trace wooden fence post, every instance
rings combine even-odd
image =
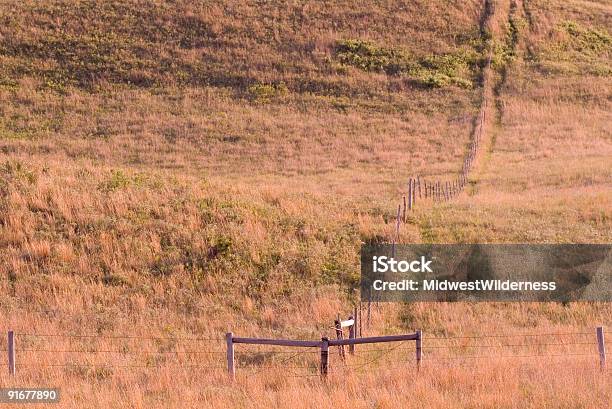
[[[329,343],[329,339],[326,337],[322,337],[321,348],[320,350],[321,352],[320,373],[322,378],[326,379],[328,372],[328,359]]]
[[[362,334],[362,303],[360,300],[359,304],[358,317],[359,315],[358,322],[358,333],[361,338]]]
[[[343,339],[343,331],[341,325],[341,321],[339,316],[338,314],[338,319],[334,321],[335,326],[336,336],[337,339]],[[338,349],[339,355],[342,361],[344,361],[345,357],[344,350],[344,346],[339,346]]]
[[[349,326],[349,339],[357,338],[356,337],[356,333],[357,317],[356,310],[355,313],[351,316],[349,316],[349,320],[353,319],[353,325]],[[351,344],[350,346],[349,344],[349,354],[354,355],[355,348],[355,344]]]
[[[421,330],[417,330],[416,332],[417,336],[416,341],[416,357],[417,369],[420,369],[422,357],[422,334]]]
[[[606,362],[606,355],[605,346],[604,335],[604,331],[602,326],[598,327],[597,326],[596,334],[597,332],[597,338],[598,346],[600,361],[600,368],[602,371],[605,370]]]
[[[401,205],[398,205],[397,213],[396,218],[396,232],[395,241],[399,241],[399,234],[401,219]]]
[[[10,376],[15,376],[16,371],[15,350],[15,346],[14,331],[9,329],[8,334],[8,349],[7,347],[8,355],[8,366]]]
[[[371,316],[371,305],[372,299],[371,288],[369,289],[368,298],[367,309],[366,313],[367,325],[367,330],[371,329],[370,328]]]
[[[226,333],[227,355],[227,359],[228,373],[232,381],[235,380],[235,373],[234,356],[233,333],[231,332]]]
[[[408,210],[412,210],[413,204],[412,185],[412,178],[409,179],[408,188]]]
[[[419,199],[423,198],[422,197],[421,184],[420,176],[417,176],[417,180],[418,188]]]
[[[402,217],[403,223],[406,223],[407,219],[406,218],[406,210],[407,206],[406,197],[404,194],[403,198],[403,202]]]

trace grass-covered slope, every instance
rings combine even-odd
[[[0,12],[0,318],[17,331],[217,337],[230,328],[239,334],[314,339],[326,334],[337,313],[351,311],[359,269],[358,249],[362,242],[389,240],[394,228],[393,219],[408,177],[417,174],[440,178],[457,174],[482,100],[481,71],[491,45],[493,73],[486,142],[467,191],[450,203],[417,206],[399,235],[402,242],[610,242],[612,229],[610,177],[610,6],[603,1],[493,0],[491,24],[483,25],[483,1],[413,1],[221,2],[1,1]],[[54,379],[66,390],[67,405],[160,407],[232,404],[236,407],[330,407],[407,407],[427,401],[434,407],[461,405],[467,407],[565,406],[601,407],[609,381],[573,361],[561,378],[546,361],[528,371],[497,360],[475,369],[435,367],[416,379],[403,367],[369,375],[353,372],[348,383],[332,381],[328,386],[288,378],[284,370],[228,386],[223,375],[176,369],[176,356],[145,357],[144,365],[157,365],[157,370],[86,369],[73,354],[24,355],[18,362],[35,366],[61,359],[73,366],[22,372],[24,382]],[[386,306],[374,309],[369,334],[396,333],[418,328],[437,336],[498,332],[512,333],[589,331],[597,324],[610,325],[610,304],[460,304]],[[145,341],[118,345],[126,354],[101,358],[105,363],[143,365],[132,353],[191,346]],[[54,344],[29,340],[21,346],[26,348],[114,349],[113,341],[59,340]],[[214,356],[185,358],[180,364],[219,365]],[[240,364],[262,364],[272,357],[262,354]],[[552,346],[538,352],[563,354],[571,350]]]
[[[555,3],[495,2],[491,21],[484,27],[482,2],[332,3],[155,2],[25,2],[7,2],[1,12],[0,39],[0,134],[1,140],[0,205],[3,287],[19,300],[22,292],[53,288],[60,282],[75,280],[74,291],[84,284],[149,296],[150,283],[174,281],[178,293],[245,299],[264,305],[285,295],[302,294],[322,285],[338,285],[347,295],[355,285],[358,269],[357,249],[362,242],[388,240],[395,208],[409,174],[448,175],[458,171],[481,99],[480,77],[488,43],[492,48],[495,73],[490,140],[468,193],[449,205],[419,208],[401,234],[402,241],[609,241],[609,217],[606,163],[610,148],[605,128],[609,102],[605,93],[609,63],[609,36],[604,27],[610,15],[562,9]],[[598,67],[588,80],[575,76],[589,62]],[[553,75],[549,69],[552,63],[566,67]]]
[[[169,309],[217,309],[257,320],[264,309],[279,311],[297,304],[288,300],[317,297],[316,291],[339,291],[323,304],[352,299],[358,272],[358,250],[361,242],[387,240],[394,206],[406,176],[420,169],[442,174],[455,171],[471,129],[471,114],[478,109],[480,72],[484,46],[479,27],[482,10],[481,2],[256,2],[201,2],[13,1],[0,9],[0,230],[2,289],[12,296],[2,302],[16,308],[31,298],[42,308],[62,305],[75,296],[87,310],[98,305],[128,311],[134,299]],[[385,65],[363,67],[354,58],[372,59],[362,48],[384,56]],[[402,233],[405,240],[418,240],[417,229]],[[127,296],[115,306],[108,305],[119,294]]]
[[[47,86],[59,88],[72,84],[93,87],[103,82],[127,84],[138,86],[188,85],[228,87],[243,93],[256,82],[285,83],[291,91],[321,94],[372,93],[379,91],[362,83],[354,82],[342,75],[343,68],[331,55],[339,40],[350,38],[373,41],[402,48],[418,55],[441,54],[478,41],[477,27],[473,24],[479,13],[479,1],[460,2],[454,1],[441,7],[434,2],[365,2],[358,4],[351,2],[189,2],[89,1],[40,2],[28,1],[4,2],[2,16],[2,40],[3,77],[35,75],[45,80]]]

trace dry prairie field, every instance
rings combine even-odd
[[[612,328],[611,303],[423,303],[375,305],[365,335],[397,334],[423,330],[424,358],[417,372],[414,343],[361,347],[342,364],[335,349],[330,349],[330,373],[326,382],[317,377],[318,351],[241,345],[236,348],[236,381],[227,379],[224,333],[246,336],[316,340],[330,335],[336,314],[346,317],[358,302],[360,245],[390,241],[394,234],[396,212],[410,176],[450,179],[459,173],[481,109],[487,111],[482,142],[466,188],[451,201],[418,203],[400,229],[400,243],[612,243],[612,4],[611,0],[205,1],[0,0],[0,386],[60,387],[61,403],[40,406],[71,408],[270,408],[603,408],[612,406],[612,371],[600,371],[594,328]],[[8,375],[5,336],[9,329],[16,331],[17,375]]]

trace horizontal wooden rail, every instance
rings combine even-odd
[[[413,334],[396,335],[386,336],[367,337],[359,338],[345,339],[333,340],[329,340],[329,346],[351,345],[362,344],[388,342],[406,341],[411,340],[416,340],[420,338],[418,332]]]
[[[274,339],[248,338],[232,337],[233,343],[268,345],[285,346],[294,347],[310,347],[319,348],[323,342],[319,341],[292,340]]]
[[[421,356],[421,332],[417,331],[416,333],[410,334],[383,336],[356,338],[342,338],[341,336],[334,340],[324,337],[319,341],[299,340],[273,339],[254,338],[234,337],[232,332],[226,333],[227,349],[227,366],[230,379],[235,380],[235,367],[234,344],[249,344],[297,347],[319,348],[321,356],[320,367],[320,374],[323,378],[327,377],[329,365],[329,347],[334,346],[342,346],[347,345],[351,348],[358,344],[416,340],[416,353],[417,365],[420,366]],[[340,328],[341,322],[350,328],[353,337],[355,335],[354,331],[355,317],[349,317],[349,320],[344,321],[336,320],[335,325],[336,330],[342,332]],[[344,359],[342,352],[340,358]],[[342,351],[342,347],[338,349]]]

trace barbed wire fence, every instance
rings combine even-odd
[[[397,211],[397,218],[396,237],[399,230],[399,223],[408,223],[408,213],[414,209],[417,202],[424,200],[434,203],[449,201],[458,196],[468,186],[471,173],[478,156],[481,144],[485,135],[484,131],[487,119],[487,112],[491,103],[487,91],[490,86],[492,51],[489,51],[486,64],[483,70],[483,93],[481,106],[475,121],[475,125],[459,173],[450,179],[432,179],[428,177],[419,175],[410,177],[408,181],[407,192],[402,198]]]
[[[0,348],[7,360],[9,373],[15,377],[18,368],[25,373],[40,369],[71,370],[93,369],[98,371],[132,370],[151,371],[167,368],[201,371],[205,373],[223,375],[227,370],[234,379],[237,369],[241,376],[252,377],[268,371],[283,371],[283,376],[292,378],[355,374],[367,371],[393,369],[400,366],[417,371],[423,362],[432,367],[442,366],[473,367],[501,360],[517,360],[530,362],[537,359],[582,360],[589,366],[598,361],[600,370],[607,373],[605,344],[603,327],[597,327],[595,331],[519,334],[489,334],[461,336],[422,336],[420,330],[413,334],[391,336],[339,338],[326,341],[302,341],[232,337],[231,356],[231,368],[229,361],[230,346],[227,337],[162,337],[113,334],[58,334],[8,331],[6,348]],[[361,346],[380,342],[396,342],[391,346]],[[75,340],[81,342],[85,339],[95,344],[72,346]],[[156,343],[157,348],[141,347],[146,341]],[[348,354],[343,354],[341,349],[346,345],[350,346]],[[233,342],[241,344],[239,350],[234,351]],[[417,340],[416,346],[407,344],[408,340]],[[322,342],[326,344],[324,358]]]
[[[481,71],[482,80],[481,85],[482,91],[481,102],[478,114],[475,118],[473,127],[460,170],[456,176],[443,179],[436,179],[423,175],[417,175],[409,178],[406,194],[403,195],[397,209],[397,219],[394,242],[399,238],[400,223],[408,223],[408,213],[414,209],[417,202],[425,201],[431,203],[445,202],[454,199],[463,192],[470,182],[470,177],[480,153],[481,144],[485,138],[485,128],[487,121],[487,113],[492,104],[491,86],[492,76],[492,63],[494,46],[490,41],[486,47],[486,58]],[[485,28],[494,13],[494,4],[487,0],[483,0],[483,17],[480,29],[484,39]]]

